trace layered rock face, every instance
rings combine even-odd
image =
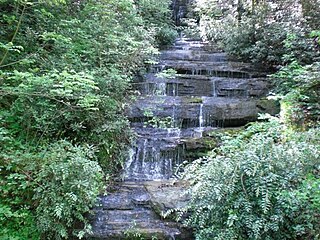
[[[92,239],[134,239],[134,236],[146,239],[192,239],[191,235],[178,223],[167,221],[161,217],[161,213],[173,208],[183,207],[188,200],[188,195],[184,194],[189,184],[174,179],[181,169],[181,164],[185,160],[188,149],[195,151],[201,147],[201,138],[209,132],[228,127],[238,127],[257,119],[258,113],[267,113],[274,114],[278,111],[274,105],[266,100],[261,100],[268,92],[270,85],[265,74],[254,70],[249,64],[228,60],[226,54],[213,51],[209,45],[200,41],[182,38],[177,40],[174,46],[166,51],[162,51],[159,61],[143,79],[135,82],[134,87],[140,93],[136,100],[127,111],[133,129],[136,133],[136,141],[130,150],[123,174],[124,182],[118,184],[114,192],[100,198],[100,206],[95,210],[96,214],[93,223],[93,232]],[[159,73],[169,69],[174,69],[177,74],[170,76]]]
[[[100,206],[95,209],[93,225],[93,233],[89,239],[109,239],[113,240],[118,239],[155,239],[159,240],[164,239],[193,239],[191,232],[180,224],[173,221],[164,221],[160,216],[161,213],[174,207],[184,207],[187,201],[188,197],[181,197],[186,186],[184,184],[171,181],[129,182],[120,183],[114,188],[115,192],[106,196],[101,196],[99,200]]]

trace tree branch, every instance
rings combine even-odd
[[[16,37],[21,25],[23,16],[25,12],[26,9],[26,5],[28,4],[25,3],[22,10],[17,26],[13,36],[12,37],[10,42],[13,43]],[[8,48],[7,48],[3,57],[1,61],[0,62],[0,66],[2,65],[5,60],[7,56],[9,51]]]

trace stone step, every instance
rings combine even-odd
[[[192,60],[194,61],[186,60],[173,60],[167,59],[169,60],[162,60],[157,64],[154,67],[166,65],[167,66],[173,66],[176,68],[189,68],[196,69],[198,68],[223,70],[226,69],[230,69],[230,72],[234,67],[235,71],[242,69],[244,70],[244,71],[248,69],[248,70],[252,69],[252,65],[248,63],[232,61],[200,61]]]
[[[151,226],[147,228],[142,228],[133,226],[125,229],[112,230],[108,229],[100,229],[90,236],[89,235],[88,239],[95,240],[99,239],[112,240],[123,240],[134,239],[155,240],[153,239],[162,240],[172,240],[177,239],[176,237],[182,234],[181,233],[177,228],[166,228]],[[183,238],[186,239],[188,238]]]
[[[189,183],[181,181],[163,180],[161,181],[132,182],[125,181],[127,182],[118,183],[114,188],[119,190],[113,193],[109,193],[110,196],[115,195],[119,198],[119,193],[123,195],[123,191],[130,190],[129,196],[133,196],[137,194],[137,191],[142,191],[140,195],[145,195],[146,194],[151,196],[152,206],[158,210],[155,210],[147,206],[138,206],[133,210],[95,210],[92,218],[92,234],[87,236],[86,239],[108,239],[112,240],[119,239],[156,239],[160,240],[177,239],[186,239],[191,240],[193,237],[188,229],[185,229],[180,223],[167,221],[161,218],[158,211],[164,211],[171,207],[179,207],[184,206],[189,197],[187,196],[182,197],[182,195]],[[145,197],[139,196],[143,199]],[[182,198],[180,199],[180,194]]]
[[[154,65],[150,72],[154,73],[158,73],[164,70],[171,69],[175,69],[178,74],[191,75],[205,75],[209,77],[217,77],[238,78],[249,78],[266,77],[266,73],[253,70],[251,65],[246,63],[238,62],[230,62],[232,61],[224,62],[200,62],[182,61],[166,60],[161,62],[158,64]]]
[[[108,225],[109,222],[119,222],[117,223],[126,222],[147,222],[151,220],[158,219],[158,217],[151,209],[145,208],[134,208],[136,209],[128,210],[123,210],[119,209],[111,210],[94,210],[94,214],[96,217],[96,224],[104,224]]]
[[[247,77],[241,78],[224,77],[204,75],[188,74],[178,74],[178,73],[169,78],[158,76],[158,73],[147,73],[143,79],[139,79],[139,81],[135,81],[134,80],[133,85],[145,82],[156,83],[166,82],[177,83],[191,81],[207,82],[210,81],[224,81],[228,82],[237,81],[266,81],[270,82],[272,80],[268,78],[267,78],[264,73],[258,73],[262,75],[260,76],[255,76],[255,75]]]
[[[150,74],[145,81],[133,84],[135,90],[139,91],[141,95],[177,96],[188,96],[229,97],[237,97],[241,98],[246,97],[261,97],[266,96],[271,85],[270,79],[264,78],[234,78],[210,77],[200,78],[196,75],[190,75],[186,76],[180,75],[173,79],[162,79]]]
[[[148,205],[150,200],[150,198],[148,195],[144,194],[144,191],[139,189],[139,191],[135,190],[136,191],[130,190],[132,191],[123,192],[123,191],[112,194],[105,196],[101,196],[99,199],[98,205],[95,210],[132,210],[136,208],[137,206],[141,206]]]
[[[180,121],[182,126],[196,127],[199,122],[200,114],[202,111],[202,116],[205,126],[218,127],[222,126],[218,124],[226,124],[223,126],[236,126],[256,119],[259,113],[269,113],[273,115],[277,113],[278,111],[277,105],[272,101],[253,99],[238,99],[218,97],[180,97],[158,96],[148,96],[139,98],[136,102],[131,105],[127,112],[129,119],[134,122],[139,121],[145,121],[151,118],[145,113],[147,112],[152,113],[152,117],[163,119],[170,117],[174,119],[174,121]]]
[[[195,62],[193,61],[212,62],[226,62],[227,60],[227,55],[224,53],[212,53],[202,50],[188,50],[172,49],[174,50],[170,50],[162,51],[160,57],[161,61],[168,60],[172,60],[170,61],[177,60],[190,61]]]

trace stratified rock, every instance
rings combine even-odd
[[[167,211],[171,209],[179,209],[185,207],[190,197],[187,191],[189,186],[188,182],[179,180],[168,180],[166,181],[152,181],[144,182],[143,184],[151,198],[151,203],[154,209],[158,214],[163,215]]]
[[[176,239],[193,239],[190,230],[184,228],[183,225],[174,221],[166,221],[154,208],[163,201],[163,206],[167,206],[163,210],[178,206],[171,202],[175,200],[184,204],[187,198],[183,198],[179,201],[178,193],[185,189],[186,184],[175,184],[169,181],[157,182],[153,181],[151,182],[129,182],[119,183],[116,191],[105,196],[100,196],[100,203],[98,207],[94,209],[92,228],[93,233],[87,239],[97,240],[100,239],[120,240],[129,239],[141,239],[150,240],[155,239],[159,240]],[[166,199],[161,195],[155,192],[164,190],[168,194]],[[173,191],[172,186],[176,192],[174,197]]]
[[[175,45],[170,49],[162,52],[158,64],[153,67],[145,77],[137,78],[133,85],[136,91],[140,93],[136,100],[132,102],[126,112],[136,136],[136,143],[131,147],[122,176],[125,182],[119,183],[114,192],[100,197],[99,206],[95,209],[92,218],[92,234],[87,238],[92,239],[160,239],[192,240],[193,237],[189,229],[185,229],[182,224],[173,220],[175,216],[173,209],[185,208],[189,199],[187,182],[171,179],[179,172],[181,164],[185,161],[191,161],[205,154],[209,150],[219,145],[219,138],[215,133],[226,127],[240,127],[251,121],[255,121],[260,113],[277,114],[279,109],[276,103],[265,99],[271,85],[265,73],[254,70],[250,64],[229,60],[225,53],[213,50],[207,43],[196,40],[182,38],[176,41]],[[186,7],[189,0],[178,0],[173,2],[176,20],[179,25],[187,10]],[[171,68],[176,71],[177,75],[164,77],[168,75],[158,73]]]

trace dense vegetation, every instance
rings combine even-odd
[[[320,137],[319,133],[320,93],[320,18],[319,1],[300,0],[268,1],[256,1],[200,0],[195,2],[191,15],[196,19],[192,22],[200,21],[200,31],[194,31],[223,48],[232,56],[252,62],[258,65],[263,65],[276,72],[270,77],[274,80],[275,88],[270,97],[279,99],[281,103],[281,115],[276,117],[263,116],[260,123],[249,124],[239,135],[223,135],[221,146],[213,150],[207,156],[189,165],[184,176],[192,182],[192,188],[190,192],[192,198],[190,204],[182,212],[188,211],[190,215],[185,223],[195,229],[197,239],[215,240],[226,239],[260,240],[297,239],[320,239]]]
[[[142,0],[135,1],[127,0],[0,0],[0,176],[0,239],[59,239],[74,235],[81,237],[91,230],[85,215],[94,204],[97,196],[114,173],[121,167],[125,150],[131,139],[127,121],[123,115],[123,110],[130,94],[130,82],[135,73],[143,69],[150,56],[158,51],[155,47],[170,43],[176,36],[170,20],[171,14],[168,7],[170,1]]]
[[[122,166],[126,148],[132,138],[123,111],[130,96],[130,80],[140,71],[144,71],[146,64],[151,63],[150,56],[157,53],[157,47],[171,43],[177,35],[170,22],[169,0],[0,0],[0,239],[62,239],[74,236],[81,238],[91,230],[86,215],[95,203],[97,196]],[[199,28],[189,31],[215,43],[230,55],[273,70],[275,88],[270,97],[279,99],[283,108],[279,117],[264,116],[259,123],[251,124],[238,135],[223,135],[221,145],[204,157],[186,167],[185,176],[192,184],[190,205],[180,211],[189,213],[186,224],[194,228],[197,239],[241,239],[245,240],[292,239],[320,239],[320,144],[319,125],[320,103],[320,2],[308,0],[263,1],[259,0],[196,0],[191,7],[189,23],[194,27],[199,22]]]
[[[319,239],[319,215],[320,199],[319,158],[320,144],[319,128],[311,129],[305,132],[286,132],[276,118],[268,122],[250,125],[243,133],[236,136],[225,136],[222,146],[214,151],[206,158],[197,161],[188,167],[186,177],[193,183],[192,200],[187,208],[193,213],[186,223],[197,229],[197,239]]]

